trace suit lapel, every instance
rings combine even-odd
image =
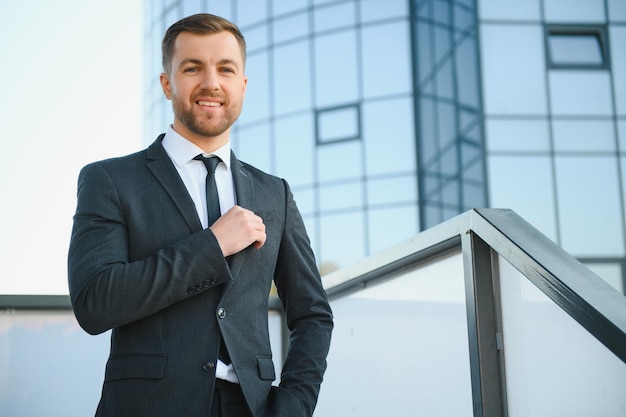
[[[246,169],[242,163],[238,160],[233,152],[231,152],[231,169],[235,190],[237,205],[252,211],[255,211],[255,201],[254,184],[252,176]],[[246,249],[232,256],[230,263],[231,274],[234,280],[236,278],[240,270],[246,255]]]
[[[161,134],[157,139],[148,149],[147,155],[148,159],[147,167],[169,195],[188,225],[192,233],[194,233],[202,230],[202,226],[193,202],[187,190],[171,160],[165,151],[161,143],[165,134]]]

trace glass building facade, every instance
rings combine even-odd
[[[248,41],[247,75],[249,79],[243,114],[232,131],[232,147],[239,158],[289,181],[306,223],[322,273],[348,265],[391,246],[473,207],[509,207],[624,293],[626,234],[625,230],[626,96],[626,2],[620,0],[306,0],[145,0],[145,76],[146,142],[151,142],[172,121],[171,103],[164,99],[158,80],[161,69],[160,43],[167,26],[184,16],[202,11],[220,15],[237,23]]]

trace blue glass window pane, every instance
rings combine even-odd
[[[370,210],[368,214],[369,228],[369,250],[370,254],[375,254],[396,244],[414,237],[419,231],[418,214],[417,205],[401,207],[397,206],[383,209]]]
[[[322,212],[324,212],[351,209],[357,209],[363,207],[365,203],[364,198],[364,188],[362,182],[356,181],[357,182],[344,183],[324,186],[319,188],[319,207]]]
[[[309,16],[304,13],[298,14],[283,18],[277,19],[274,21],[273,36],[274,43],[278,43],[305,36],[307,36],[309,32]]]
[[[274,110],[278,115],[290,112],[308,110],[312,107],[311,96],[311,70],[309,50],[309,41],[304,41],[274,48],[273,82],[275,90]]]
[[[360,138],[360,119],[358,106],[348,106],[339,108],[321,111],[317,115],[317,139],[318,143],[326,143],[336,141],[355,139]]]
[[[549,37],[549,47],[551,60],[551,64],[556,65],[602,65],[604,61],[600,40],[596,34],[581,34],[577,35],[571,34],[551,34]]]
[[[611,42],[610,47],[611,67],[613,79],[615,106],[617,114],[622,117],[626,116],[626,25],[618,26],[613,24],[609,30]],[[626,11],[626,1],[622,1]],[[624,20],[626,23],[626,16]]]
[[[262,53],[249,56],[247,57],[246,72],[248,80],[244,105],[238,124],[243,125],[269,118],[270,112],[270,101],[272,97],[270,93],[268,53]]]
[[[480,107],[480,98],[479,85],[477,43],[474,38],[466,38],[457,46],[456,53],[456,60],[457,94],[459,103],[465,105],[476,108]]]
[[[368,22],[387,19],[395,17],[401,17],[405,18],[408,14],[407,5],[410,3],[405,0],[387,0],[383,1],[377,0],[360,0],[360,10],[362,22]]]
[[[272,0],[272,10],[274,15],[278,16],[282,14],[304,9],[308,6],[308,0]]]
[[[325,243],[321,249],[318,259],[321,265],[330,264],[339,267],[347,266],[363,259],[367,254],[365,248],[365,242],[364,213],[361,211],[356,211],[334,215],[325,215],[320,218],[320,240]]]
[[[605,0],[586,0],[582,1],[562,0],[543,0],[544,14],[543,19],[550,22],[560,22],[564,23],[577,22],[592,22],[594,23],[606,21],[605,5]]]
[[[488,161],[490,207],[510,208],[552,240],[557,242],[555,213],[554,184],[551,160],[549,156],[541,157],[501,157],[491,156]]]
[[[363,43],[362,56],[363,64],[361,68],[363,75],[363,88],[365,97],[376,97],[404,93],[408,93],[412,91],[410,52],[409,42],[410,38],[407,22],[388,24],[364,28],[362,34]]]
[[[553,124],[554,146],[556,151],[615,151],[615,139],[614,122],[605,120],[554,120]]]
[[[625,152],[626,150],[626,120],[619,120],[617,124],[618,128],[619,142],[619,151],[621,152]]]
[[[239,158],[267,172],[273,172],[271,161],[272,157],[271,152],[272,147],[271,144],[269,124],[264,123],[248,128],[242,128],[238,129],[237,134],[236,147],[234,147]]]
[[[255,26],[249,29],[241,30],[246,40],[246,48],[248,57],[256,51],[260,49],[267,48],[268,44],[268,25],[263,25],[259,26]],[[250,68],[246,64],[246,69]]]
[[[363,136],[366,152],[366,170],[368,176],[372,176],[385,174],[415,172],[416,168],[416,146],[414,134],[414,117],[412,100],[408,98],[370,102],[363,105]],[[393,120],[393,123],[381,123],[381,120]]]
[[[246,1],[236,1],[237,9],[237,25],[242,28],[248,25],[265,21],[268,17],[267,13],[268,11],[267,0],[255,0],[254,2]]]
[[[551,70],[549,74],[549,86],[551,102],[551,108],[554,115],[609,116],[613,114],[612,100],[611,77],[609,71],[597,71]]]
[[[355,179],[362,178],[363,174],[362,159],[363,155],[361,141],[348,141],[346,142],[339,142],[317,147],[318,179],[321,182],[334,182],[346,179]]]
[[[367,202],[369,206],[378,205],[395,205],[405,203],[417,204],[417,178],[413,175],[396,177],[376,179],[372,178],[367,180]]]
[[[478,0],[479,15],[481,19],[491,20],[531,21],[536,22],[542,20],[541,11],[541,0],[509,0],[505,1],[499,0]]]
[[[356,46],[356,35],[354,31],[348,31],[325,36],[318,36],[315,40],[315,67],[316,107],[321,108],[358,101],[358,76]],[[288,66],[289,71],[294,73],[294,77],[298,78],[298,85],[293,87],[289,92],[292,96],[294,91],[300,91],[310,85],[308,82],[303,81],[299,72]],[[292,65],[297,62],[299,57],[287,56],[288,61]],[[301,58],[308,62],[308,57]]]
[[[547,120],[543,119],[533,120],[499,119],[487,119],[486,124],[486,135],[488,151],[539,151],[546,152],[550,149],[549,126]]]
[[[538,25],[511,25],[487,24],[482,27],[481,38],[482,66],[484,85],[483,85],[485,109],[487,115],[497,114],[504,115],[532,115],[545,114],[547,110],[545,70],[545,53],[542,47],[544,39],[542,28]]]
[[[344,2],[337,5],[326,7],[321,7],[314,10],[314,28],[315,32],[321,32],[340,28],[353,27],[356,23],[356,15],[355,2],[352,1],[348,2]]]
[[[308,114],[279,118],[275,121],[276,171],[277,175],[286,178],[293,187],[308,185],[314,184],[314,156],[315,142],[313,134],[313,128],[312,115]]]
[[[555,159],[555,164],[557,179],[557,196],[559,203],[559,217],[561,224],[561,246],[572,255],[581,257],[600,256],[624,256],[624,241],[623,236],[624,220],[621,214],[620,192],[618,182],[617,160],[613,157],[557,157]]]

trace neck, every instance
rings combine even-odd
[[[209,154],[220,148],[228,143],[230,130],[228,129],[220,135],[216,136],[204,136],[194,133],[183,127],[174,123],[173,128],[178,134],[200,148],[205,154]]]

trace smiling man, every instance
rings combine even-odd
[[[230,130],[241,111],[247,85],[245,41],[235,24],[216,16],[200,13],[181,20],[168,28],[163,41],[163,70],[160,80],[166,98],[172,101],[175,118],[172,125],[148,149],[129,156],[93,163],[82,169],[78,183],[78,198],[68,259],[68,275],[71,299],[76,317],[85,330],[94,335],[111,329],[111,350],[96,416],[137,417],[179,416],[226,417],[312,416],[325,370],[333,323],[332,315],[300,215],[287,182],[239,161],[230,148]],[[271,384],[276,379],[268,332],[268,295],[273,281],[279,292],[291,336],[278,387]]]

